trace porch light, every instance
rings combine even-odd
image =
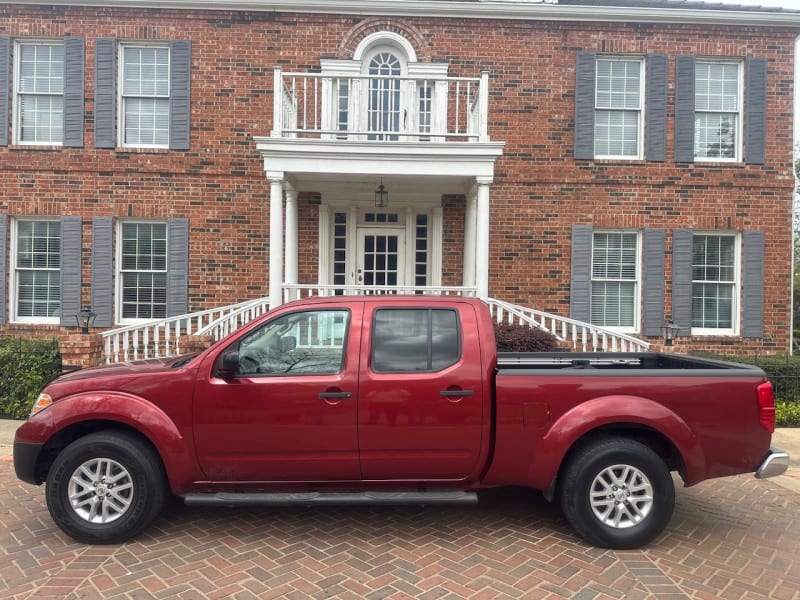
[[[89,328],[93,325],[96,315],[89,307],[84,307],[76,314],[76,318],[78,325],[81,329],[81,334],[89,334]]]
[[[375,208],[384,208],[388,207],[388,191],[386,191],[381,178],[380,184],[378,188],[375,192]]]
[[[670,321],[662,326],[662,333],[664,340],[664,346],[672,346],[674,340],[677,336],[680,329],[680,326],[677,325]]]

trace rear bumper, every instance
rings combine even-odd
[[[755,477],[761,479],[769,478],[783,474],[787,469],[789,465],[789,454],[776,448],[771,448],[769,452],[755,472]]]

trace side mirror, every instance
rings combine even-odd
[[[239,355],[237,351],[230,350],[224,353],[221,358],[221,363],[217,370],[217,375],[223,379],[231,379],[235,377],[239,370],[240,366]]]

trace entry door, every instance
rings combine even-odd
[[[356,279],[356,284],[368,286],[400,286],[405,285],[405,229],[376,228],[358,228],[358,253]]]

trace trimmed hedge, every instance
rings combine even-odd
[[[557,341],[555,337],[543,330],[529,327],[525,325],[504,323],[495,325],[495,331],[496,343],[498,352],[549,352],[557,349]]]
[[[42,387],[63,370],[57,340],[25,340],[8,336],[0,336],[0,417],[21,419],[26,418]]]

